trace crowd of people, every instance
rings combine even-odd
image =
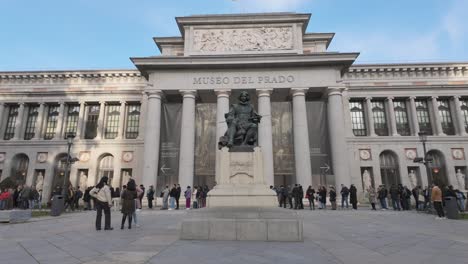
[[[436,183],[423,189],[421,186],[417,186],[411,190],[401,184],[393,185],[388,188],[384,185],[380,185],[376,191],[372,186],[366,189],[365,194],[373,210],[377,210],[377,205],[382,210],[389,210],[389,203],[394,211],[408,210],[412,210],[413,206],[416,211],[429,211],[434,210],[438,214],[437,219],[445,219],[444,206],[446,198],[451,197],[456,200],[457,205],[459,212],[464,212],[468,206],[465,202],[466,198],[465,194],[452,186],[447,186],[441,189]],[[278,206],[286,208],[288,204],[290,209],[304,209],[303,199],[308,200],[310,210],[321,209],[327,209],[327,200],[332,210],[337,210],[337,192],[334,186],[329,186],[328,191],[326,186],[321,186],[316,190],[311,186],[304,192],[301,184],[296,184],[294,187],[282,185],[278,187],[270,186],[270,188],[276,192],[278,200]],[[349,188],[342,184],[340,192],[342,209],[349,209],[349,202],[352,206],[352,209],[357,210],[358,200],[356,187],[352,183]]]
[[[30,187],[26,185],[18,185],[17,188],[4,188],[0,193],[0,210],[10,210],[16,208],[22,209],[26,209],[41,208],[41,196],[40,191],[36,190],[35,186]]]

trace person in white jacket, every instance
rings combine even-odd
[[[112,206],[112,200],[110,188],[107,184],[108,180],[108,177],[104,176],[96,186],[92,189],[90,193],[96,200],[96,208],[97,212],[95,225],[97,230],[101,230],[101,225],[102,211],[104,211],[105,219],[105,225],[104,230],[114,230],[111,226],[111,214],[110,209]]]

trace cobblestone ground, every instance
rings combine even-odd
[[[36,218],[32,222],[21,224],[0,224],[0,263],[10,264],[45,263],[162,263],[166,264],[179,263],[342,263],[348,264],[357,263],[415,263],[468,263],[468,220],[436,220],[433,216],[411,212],[375,211],[366,210],[350,211],[301,211],[304,217],[304,228],[305,242],[299,243],[215,241],[182,241],[178,239],[180,220],[185,216],[186,211],[175,211],[145,210],[139,215],[141,226],[131,230],[118,228],[121,214],[113,211],[113,231],[95,231],[93,224],[95,212],[83,212],[64,215],[58,218]]]

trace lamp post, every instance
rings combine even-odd
[[[432,162],[432,159],[427,158],[427,151],[426,147],[427,137],[427,133],[423,131],[422,131],[418,133],[418,134],[420,141],[423,145],[423,157],[418,157],[414,159],[414,162],[422,163],[425,165],[427,177],[428,179],[428,185],[430,185],[433,180],[431,171],[429,167],[429,163]]]
[[[75,134],[69,133],[66,138],[67,138],[68,152],[67,150],[66,164],[65,168],[64,181],[62,189],[62,195],[65,196],[68,190],[68,188],[69,168],[72,161],[70,154],[71,147],[73,144],[73,139],[75,138]]]

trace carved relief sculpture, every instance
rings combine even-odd
[[[371,186],[372,188],[372,183],[370,174],[368,170],[364,170],[363,174],[362,175],[364,187],[364,190],[368,190]]]
[[[87,176],[82,170],[80,173],[80,190],[84,193],[87,188]]]
[[[36,190],[40,193],[42,192],[43,188],[44,178],[42,174],[42,172],[39,172],[37,176],[36,183]]]
[[[226,52],[249,51],[287,50],[293,49],[293,35],[291,27],[262,27],[260,28],[228,29],[204,29],[194,30],[193,47],[193,51],[204,52]]]
[[[417,178],[415,173],[412,169],[408,175],[411,186],[411,189],[415,188],[417,185]]]

